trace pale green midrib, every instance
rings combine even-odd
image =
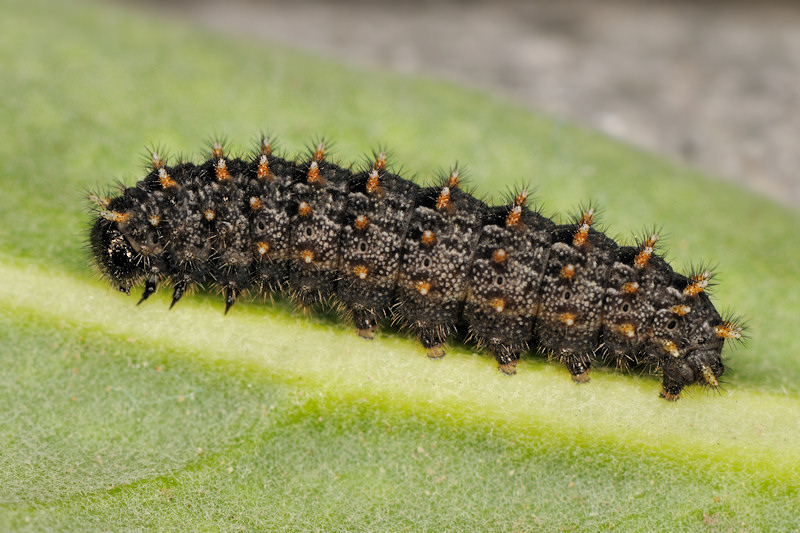
[[[135,300],[115,293],[90,278],[82,279],[9,258],[0,258],[0,305],[19,313],[81,329],[91,329],[149,344],[166,347],[189,356],[214,361],[236,362],[260,374],[286,383],[302,383],[345,399],[367,399],[372,403],[457,419],[463,423],[496,426],[521,438],[565,439],[591,446],[612,446],[625,452],[642,452],[676,459],[741,468],[749,473],[796,484],[800,478],[800,399],[731,386],[722,396],[695,394],[673,405],[657,398],[657,382],[612,374],[597,374],[590,385],[577,387],[569,381],[560,367],[522,362],[518,375],[510,379],[497,372],[490,358],[457,353],[438,363],[430,362],[410,339],[382,338],[366,343],[344,328],[327,326],[266,306],[242,306],[229,316],[223,316],[220,305],[191,298],[170,313],[163,297],[150,306],[134,306]]]

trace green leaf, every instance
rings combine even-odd
[[[237,40],[107,6],[7,1],[0,27],[4,88],[0,109],[5,127],[0,132],[0,405],[0,522],[13,529],[102,530],[117,526],[161,529],[504,530],[601,528],[694,530],[707,525],[748,530],[797,528],[800,461],[800,361],[795,333],[800,307],[800,255],[792,230],[800,221],[798,214],[708,177],[592,133],[449,84],[348,67],[256,42]],[[286,301],[238,303],[226,317],[215,294],[187,296],[170,312],[165,293],[142,305],[106,287],[91,270],[83,247],[90,218],[85,201],[86,191],[107,189],[118,178],[131,185],[140,177],[143,146],[151,142],[198,159],[207,137],[223,133],[240,152],[264,129],[276,133],[288,155],[297,153],[315,134],[334,139],[337,156],[350,163],[381,144],[420,182],[459,160],[477,193],[500,198],[508,187],[529,182],[547,213],[567,213],[590,198],[604,207],[603,220],[612,235],[627,236],[655,223],[670,236],[670,260],[679,267],[705,260],[720,266],[714,302],[744,315],[749,323],[747,346],[729,351],[725,390],[715,395],[694,387],[675,405],[658,399],[658,378],[597,370],[587,386],[574,386],[562,368],[529,356],[512,379],[499,374],[488,354],[457,344],[441,362],[430,362],[416,342],[389,328],[367,343],[332,315],[301,316]]]

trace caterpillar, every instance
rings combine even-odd
[[[95,217],[89,236],[89,251],[98,270],[115,288],[129,295],[131,287],[144,282],[141,304],[165,281],[173,286],[171,308],[193,287],[213,285],[224,295],[226,314],[239,296],[248,291],[268,295],[283,293],[304,308],[332,303],[342,310],[362,338],[369,339],[386,316],[417,336],[432,360],[443,357],[447,342],[458,329],[489,350],[503,373],[514,374],[521,354],[532,348],[565,366],[576,383],[588,382],[591,364],[598,360],[621,369],[642,365],[661,372],[663,380],[660,397],[676,401],[685,386],[696,383],[717,388],[725,367],[721,357],[724,341],[742,339],[742,327],[736,319],[722,319],[707,295],[711,274],[706,268],[686,275],[675,272],[655,250],[658,237],[655,233],[623,246],[595,227],[595,210],[587,207],[572,223],[558,224],[528,206],[527,189],[515,190],[505,205],[489,205],[463,189],[458,166],[431,186],[420,186],[389,169],[385,152],[374,154],[365,165],[353,170],[331,161],[323,141],[295,161],[274,154],[269,139],[262,138],[254,154],[242,158],[227,156],[221,142],[214,142],[209,158],[200,164],[183,161],[169,166],[156,150],[149,153],[149,173],[133,187],[122,188],[117,196],[90,195]]]

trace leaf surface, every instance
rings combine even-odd
[[[800,222],[798,214],[708,177],[592,133],[450,84],[355,69],[256,42],[241,41],[104,5],[6,1],[0,34],[5,86],[0,108],[6,126],[0,133],[0,344],[4,371],[0,377],[0,521],[16,529],[107,529],[110,524],[163,529],[509,529],[696,529],[708,524],[730,529],[795,528],[800,516],[795,505],[800,477],[800,361],[796,331],[800,308],[800,253],[790,230]],[[510,186],[531,184],[546,214],[567,213],[591,198],[601,205],[607,231],[623,238],[654,224],[665,230],[674,267],[710,260],[721,269],[714,301],[745,316],[749,325],[747,346],[727,351],[730,370],[719,395],[693,387],[674,405],[658,399],[659,378],[597,370],[588,386],[574,386],[563,369],[529,355],[512,379],[499,374],[487,353],[457,344],[441,362],[430,362],[414,341],[389,328],[367,343],[333,315],[301,316],[286,301],[238,303],[226,317],[217,294],[194,294],[169,311],[166,293],[142,305],[105,287],[88,265],[83,247],[90,218],[84,196],[119,179],[130,185],[139,179],[144,144],[153,143],[197,160],[208,137],[225,133],[233,150],[243,152],[264,129],[275,133],[289,156],[295,154],[317,134],[332,138],[340,160],[354,163],[380,144],[389,147],[395,162],[421,183],[458,160],[478,194],[500,200]]]

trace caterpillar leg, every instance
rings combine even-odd
[[[676,401],[680,398],[680,394],[683,388],[682,384],[674,382],[665,378],[663,383],[662,390],[659,395],[660,397],[665,399],[669,401]]]
[[[441,335],[440,331],[437,327],[433,329],[425,329],[420,332],[420,339],[423,345],[426,349],[427,355],[430,359],[441,359],[446,354],[445,347],[445,340]]]
[[[659,396],[669,401],[675,401],[679,399],[684,386],[691,383],[695,377],[693,369],[687,364],[685,360],[667,360],[662,363],[662,389]]]
[[[419,334],[422,345],[425,347],[427,356],[429,359],[436,360],[443,358],[447,352],[445,348],[448,335],[442,333],[440,328],[431,329],[421,330]]]
[[[489,343],[489,347],[490,351],[494,356],[498,363],[498,369],[504,374],[509,376],[516,374],[516,367],[519,361],[522,351],[524,351],[524,347],[518,347],[500,344]]]
[[[189,285],[187,280],[183,279],[174,283],[174,290],[172,300],[170,305],[170,309],[172,309],[185,293]]]
[[[224,287],[225,305],[225,309],[224,314],[227,314],[230,309],[235,302],[240,292],[235,286],[229,286]]]
[[[368,328],[357,328],[357,332],[359,336],[363,339],[368,340],[374,340],[374,330],[376,329],[376,325]]]
[[[440,343],[432,346],[425,346],[427,355],[429,359],[435,360],[443,358],[446,353],[445,347],[444,343]]]
[[[568,354],[563,355],[563,361],[569,372],[573,381],[578,384],[586,383],[590,381],[589,372],[591,361],[589,357],[584,355]]]
[[[141,297],[137,304],[138,305],[148,299],[151,295],[155,293],[157,288],[158,280],[155,276],[148,276],[145,283],[145,288]]]
[[[504,374],[509,376],[516,374],[516,367],[519,359],[509,360],[507,363],[500,363],[497,368]]]
[[[353,312],[353,317],[357,333],[362,338],[366,340],[372,340],[374,337],[374,333],[378,326],[378,320],[374,310],[363,308],[361,309],[355,309]]]

